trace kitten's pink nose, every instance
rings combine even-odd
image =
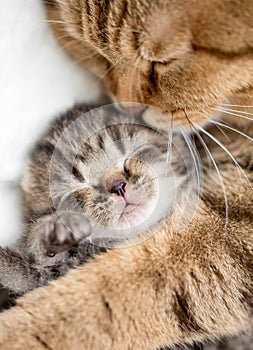
[[[120,182],[113,186],[112,187],[110,190],[110,193],[117,194],[119,196],[124,197],[126,192],[126,188],[127,182],[123,181],[120,181]]]

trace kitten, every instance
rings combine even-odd
[[[128,242],[161,220],[172,212],[175,200],[187,192],[187,183],[193,172],[193,165],[185,160],[180,153],[186,149],[186,142],[178,135],[173,136],[174,141],[170,150],[171,158],[168,162],[168,138],[144,125],[140,115],[133,125],[132,118],[119,112],[113,105],[92,111],[86,106],[81,105],[74,108],[57,119],[35,147],[30,157],[22,184],[24,194],[25,230],[15,250],[0,248],[0,283],[10,290],[12,296],[21,295],[27,291],[45,284],[49,281],[65,274],[68,270],[85,262],[91,257],[123,241]]]

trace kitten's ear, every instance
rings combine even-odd
[[[31,270],[29,262],[27,258],[16,251],[12,250],[8,248],[0,248],[0,284],[5,288],[18,295],[23,294],[32,288],[31,283]]]

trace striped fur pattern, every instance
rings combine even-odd
[[[179,235],[175,230],[172,221],[165,223],[155,235],[137,245],[122,249],[114,249],[102,254],[45,287],[37,289],[17,300],[16,307],[0,315],[0,339],[1,349],[23,349],[29,346],[38,349],[103,349],[114,350],[172,348],[176,344],[180,343],[179,349],[184,348],[183,343],[196,349],[202,349],[201,343],[206,343],[207,339],[214,341],[229,336],[229,341],[222,341],[215,347],[210,344],[210,349],[252,349],[252,322],[253,274],[252,253],[253,249],[252,214],[252,190],[249,185],[253,183],[252,142],[253,132],[251,120],[235,117],[232,125],[237,132],[225,128],[220,130],[212,123],[204,130],[212,136],[217,138],[226,146],[224,150],[215,142],[209,140],[208,145],[216,162],[226,190],[229,212],[229,219],[226,226],[226,214],[224,196],[221,180],[215,169],[211,167],[207,150],[196,137],[196,143],[202,158],[204,177],[203,192],[199,208],[191,222]],[[236,165],[225,149],[233,154],[238,163]],[[247,333],[237,340],[230,336]],[[207,135],[200,134],[204,142],[208,141]],[[223,122],[227,121],[224,115]]]
[[[252,60],[252,1],[244,0],[167,0],[137,1],[51,0],[48,5],[48,18],[60,43],[78,62],[86,64],[104,83],[111,95],[119,101],[144,102],[163,109],[164,115],[154,116],[156,126],[160,124],[170,125],[173,118],[193,129],[201,138],[197,138],[203,159],[210,158],[204,165],[205,185],[198,213],[179,237],[170,221],[151,239],[131,248],[114,250],[101,255],[68,275],[44,288],[38,289],[17,301],[17,307],[1,315],[0,322],[2,349],[22,349],[28,346],[39,349],[70,349],[74,348],[97,349],[155,349],[182,343],[199,343],[208,338],[213,340],[245,331],[252,335],[252,234],[252,193],[249,183],[252,183],[252,144],[248,137],[252,138]],[[219,120],[219,124],[206,126],[209,136],[201,133],[197,127],[210,118],[215,121],[214,111],[218,109],[222,110],[224,118]],[[233,349],[251,349],[250,336],[246,343],[231,340],[215,347]],[[230,218],[224,231],[226,223],[225,188]],[[210,136],[219,138],[224,148],[219,146]],[[213,166],[211,155],[217,167]]]
[[[189,124],[184,111],[192,123],[203,123],[216,106],[233,100],[239,92],[252,97],[253,71],[252,65],[253,53],[253,30],[251,24],[253,13],[253,2],[244,0],[173,0],[53,0],[48,7],[48,19],[60,43],[76,61],[86,64],[105,84],[110,95],[119,102],[138,102],[164,109],[164,115],[154,116],[156,124],[169,124],[172,117],[185,126]]]
[[[110,240],[110,247],[124,239],[124,234],[129,228],[132,238],[136,225],[142,233],[145,229],[144,218],[148,221],[158,197],[163,195],[166,197],[150,225],[154,225],[169,214],[166,209],[174,190],[170,189],[174,184],[170,182],[169,173],[173,171],[178,177],[177,186],[181,186],[181,193],[188,178],[186,166],[180,159],[179,151],[173,148],[171,164],[167,162],[168,140],[164,135],[151,129],[143,124],[133,124],[133,119],[123,114],[112,105],[105,108],[92,110],[86,104],[75,107],[56,120],[35,147],[29,158],[22,184],[24,198],[25,230],[20,240],[16,251],[0,248],[0,283],[14,295],[20,295],[27,291],[44,284],[63,275],[70,269],[88,261],[93,255],[105,251],[105,240]],[[118,236],[105,236],[106,228],[110,235],[114,227]],[[124,184],[118,189],[114,190],[115,184]],[[98,226],[100,235],[94,232]],[[158,169],[156,173],[152,172],[154,168]],[[159,176],[161,179],[159,188]]]

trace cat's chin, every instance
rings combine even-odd
[[[164,111],[154,107],[148,107],[143,111],[142,116],[143,120],[150,126],[156,129],[162,130],[168,132],[173,126],[173,130],[187,129],[191,129],[194,124],[204,124],[207,119],[205,115],[200,113],[192,112],[187,111],[187,114],[182,110],[174,112],[173,113],[169,111]]]

